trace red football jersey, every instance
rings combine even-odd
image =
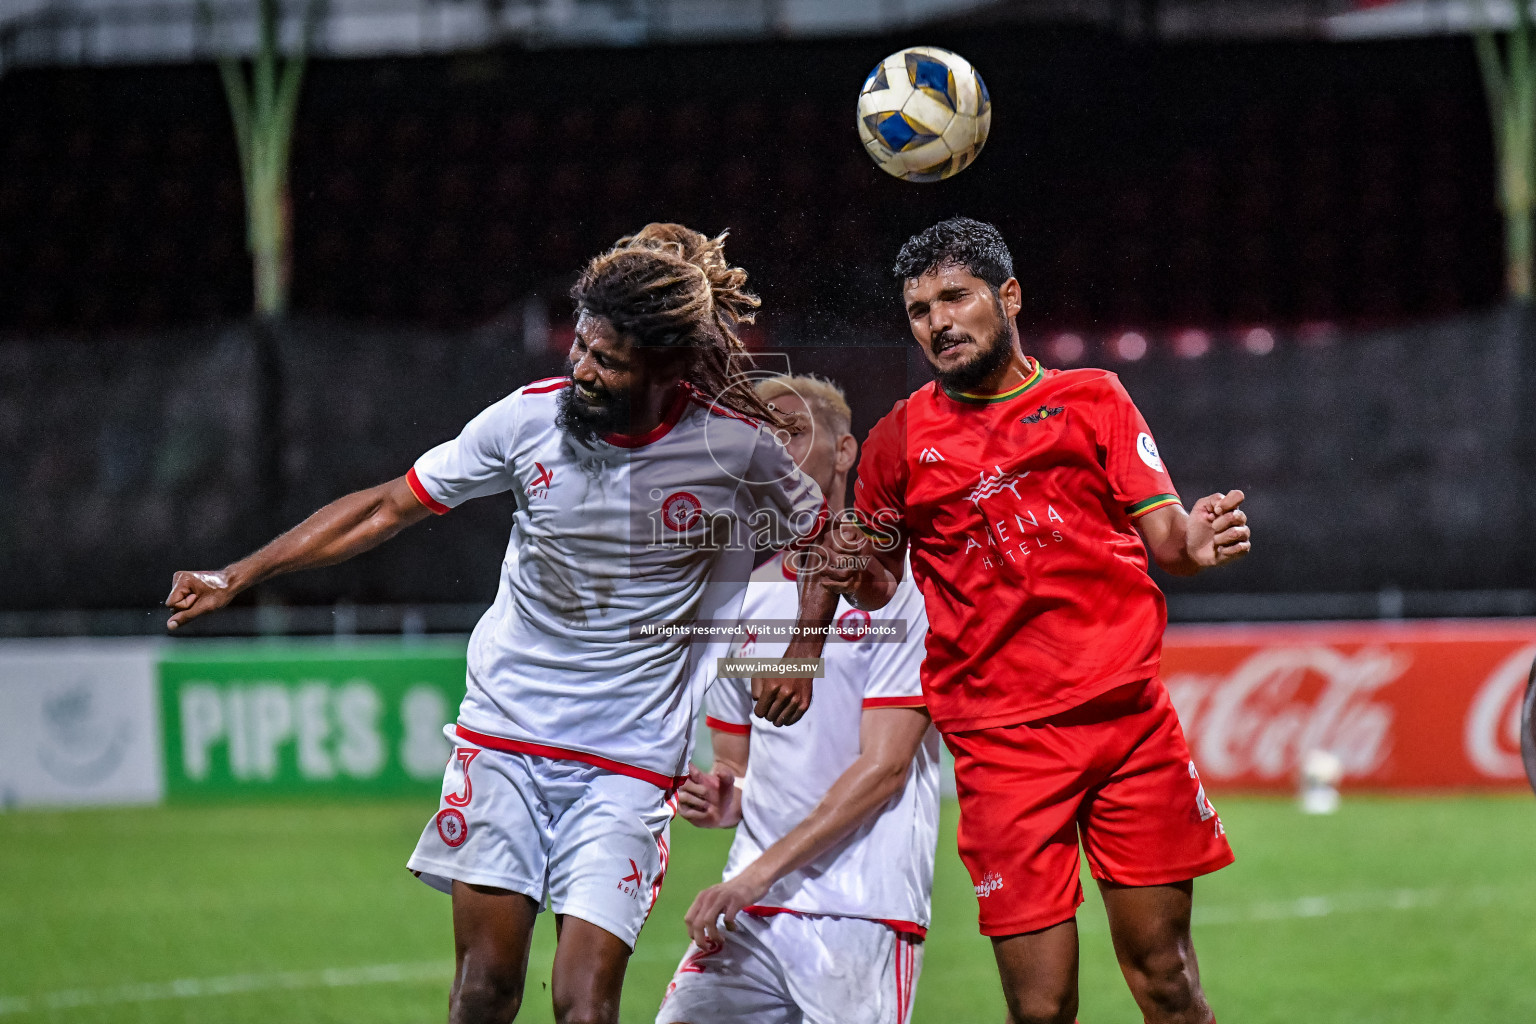
[[[922,676],[929,712],[944,731],[963,731],[1031,721],[1074,707],[1114,687],[1156,675],[1167,613],[1164,598],[1148,573],[1148,555],[1133,519],[1179,500],[1149,429],[1115,374],[1097,369],[1047,370],[1030,359],[1028,380],[1001,395],[956,394],[930,383],[899,404],[871,430],[860,462],[855,507],[864,522],[894,532],[909,544],[913,572],[925,599],[930,628]]]

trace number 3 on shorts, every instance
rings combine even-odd
[[[461,793],[449,794],[444,797],[444,802],[450,806],[462,808],[468,806],[473,796],[473,790],[469,772],[470,764],[481,751],[477,748],[455,748],[455,757],[460,763],[464,778],[464,785]],[[1191,771],[1193,767],[1191,762]]]

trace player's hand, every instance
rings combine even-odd
[[[754,700],[754,714],[777,727],[792,725],[799,721],[810,707],[813,682],[812,678],[753,677],[751,687],[751,693]]]
[[[817,546],[801,559],[808,566],[810,579],[834,593],[851,597],[862,585],[872,552],[869,539],[857,525],[844,517],[839,517],[826,532]]]
[[[699,894],[684,917],[691,939],[701,948],[717,947],[723,943],[720,929],[722,920],[726,930],[734,931],[736,917],[746,907],[756,904],[766,892],[770,885],[755,881],[751,867],[731,880],[710,887]]]
[[[1197,501],[1189,514],[1186,527],[1186,551],[1189,558],[1200,568],[1209,568],[1224,565],[1246,555],[1251,547],[1251,535],[1246,513],[1239,507],[1245,499],[1243,491],[1235,489],[1229,492],[1210,495]]]
[[[684,819],[699,828],[723,828],[736,826],[741,820],[741,790],[736,786],[734,776],[727,771],[704,772],[691,766],[687,780],[678,790],[679,812]]]
[[[165,601],[165,606],[176,611],[167,621],[167,629],[174,630],[191,619],[223,607],[239,592],[231,583],[227,574],[222,571],[178,571],[174,574],[172,590]]]

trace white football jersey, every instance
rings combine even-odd
[[[753,716],[749,679],[720,677],[705,697],[710,728],[750,736],[748,775],[742,796],[742,813],[723,877],[732,878],[806,818],[860,753],[860,719],[866,707],[924,707],[919,675],[928,625],[922,597],[908,569],[892,601],[873,616],[840,599],[835,616],[836,630],[823,647],[825,677],[815,679],[810,709],[796,725],[779,728]],[[938,730],[928,728],[900,793],[877,815],[817,859],[774,883],[756,909],[878,919],[904,931],[924,933],[930,920],[930,900],[939,820],[940,758]],[[748,629],[754,620],[795,620],[798,614],[798,589],[781,552],[753,573],[741,616]],[[781,657],[788,640],[765,641],[749,635],[732,649],[731,656]],[[868,638],[869,626],[905,620],[907,633],[904,642],[879,642]]]
[[[407,476],[419,499],[440,514],[471,498],[512,491],[517,507],[495,602],[478,623],[468,644],[468,686],[456,726],[461,736],[484,747],[583,761],[670,787],[684,774],[703,689],[696,666],[724,651],[724,644],[690,643],[686,637],[633,636],[643,624],[737,619],[753,562],[752,533],[794,540],[814,532],[824,503],[816,485],[759,423],[713,405],[698,391],[684,384],[660,425],[644,436],[611,436],[589,448],[557,426],[558,401],[568,377],[530,383],[482,412],[454,439],[424,453]]]

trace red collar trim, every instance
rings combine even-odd
[[[798,576],[796,572],[789,563],[788,558],[789,553],[786,551],[781,551],[779,556],[781,563],[781,572],[785,579],[791,581],[797,581]]]
[[[602,435],[602,440],[617,447],[632,449],[639,448],[655,442],[665,436],[678,421],[687,405],[688,396],[687,391],[679,387],[669,409],[660,422],[646,433],[638,435],[629,435],[614,433]]]

